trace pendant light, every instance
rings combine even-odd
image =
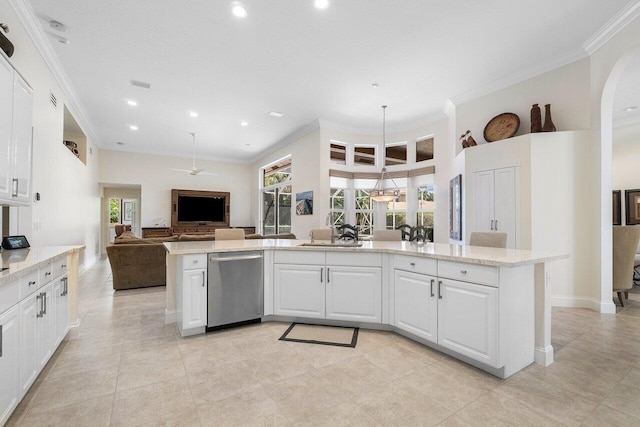
[[[371,194],[371,199],[376,202],[382,202],[386,203],[394,200],[399,197],[400,191],[397,185],[393,179],[391,179],[395,188],[384,188],[385,179],[386,173],[387,175],[386,167],[383,167],[379,178]],[[383,113],[383,145],[382,149],[386,151],[386,111],[387,105],[382,105]]]

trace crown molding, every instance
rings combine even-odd
[[[301,127],[278,142],[268,147],[264,150],[249,159],[246,163],[250,164],[255,162],[275,152],[280,149],[285,147],[296,141],[306,135],[320,128],[320,121],[321,120],[317,119]]]
[[[622,9],[611,19],[584,43],[583,47],[588,54],[591,55],[601,47],[640,15],[640,0],[634,0]]]
[[[191,161],[193,160],[193,156],[186,156],[184,152],[172,151],[159,152],[157,149],[137,148],[133,147],[133,148],[122,149],[110,148],[101,148],[100,152],[112,152],[126,154],[140,154],[163,157],[168,157],[174,159],[182,159]],[[198,154],[195,161],[210,161],[222,163],[239,164],[248,164],[252,162],[240,158],[222,157],[202,155]]]
[[[91,142],[99,148],[102,146],[91,122],[85,112],[85,110],[71,83],[70,79],[60,62],[47,35],[44,31],[33,9],[27,0],[9,0],[10,4],[16,13],[27,34],[31,39],[39,53],[51,72],[55,80],[60,87],[66,100],[65,104]]]
[[[444,104],[442,110],[443,114],[448,118],[448,117],[452,117],[455,113],[455,104],[449,99],[447,99]]]
[[[419,119],[404,123],[402,126],[387,127],[386,131],[387,135],[411,131],[447,118],[445,114],[441,111],[437,111]],[[381,127],[371,128],[359,128],[323,119],[319,119],[320,128],[333,130],[352,134],[365,135],[382,135],[382,131]]]
[[[552,59],[542,64],[518,71],[505,77],[483,85],[477,88],[450,98],[450,101],[455,105],[460,105],[472,100],[489,94],[545,73],[588,57],[587,53],[583,48],[578,48],[565,55]]]

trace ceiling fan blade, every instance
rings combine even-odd
[[[218,176],[218,174],[205,171],[202,170],[202,171],[197,174],[201,175],[214,176]]]
[[[187,173],[191,173],[192,172],[191,170],[181,169],[169,168],[169,170],[181,172]]]

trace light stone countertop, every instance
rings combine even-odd
[[[3,250],[0,254],[0,268],[9,268],[0,272],[0,285],[21,277],[26,274],[31,272],[41,266],[50,263],[53,259],[63,255],[79,251],[85,248],[84,244],[76,246],[54,246],[13,250]]]
[[[417,244],[413,242],[370,241],[362,242],[362,247],[330,247],[330,242],[316,241],[316,243],[327,243],[327,246],[300,246],[310,241],[306,240],[267,239],[256,239],[254,240],[202,241],[168,242],[164,243],[169,255],[181,255],[220,252],[234,252],[258,250],[285,250],[355,252],[363,253],[372,252],[418,256],[437,259],[483,265],[513,267],[569,258],[568,254],[512,249],[504,249],[436,243]]]

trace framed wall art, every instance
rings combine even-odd
[[[313,191],[304,191],[306,192],[296,193],[296,215],[313,215]]]
[[[640,189],[635,189],[633,190],[625,190],[625,199],[626,225],[636,225],[640,224]]]
[[[613,225],[621,225],[621,190],[614,190],[612,198],[613,206],[612,204],[613,220]]]
[[[450,181],[449,202],[449,212],[450,234],[450,238],[456,240],[463,240],[461,218],[462,220],[462,203],[461,199],[462,187],[462,176],[458,175]]]

